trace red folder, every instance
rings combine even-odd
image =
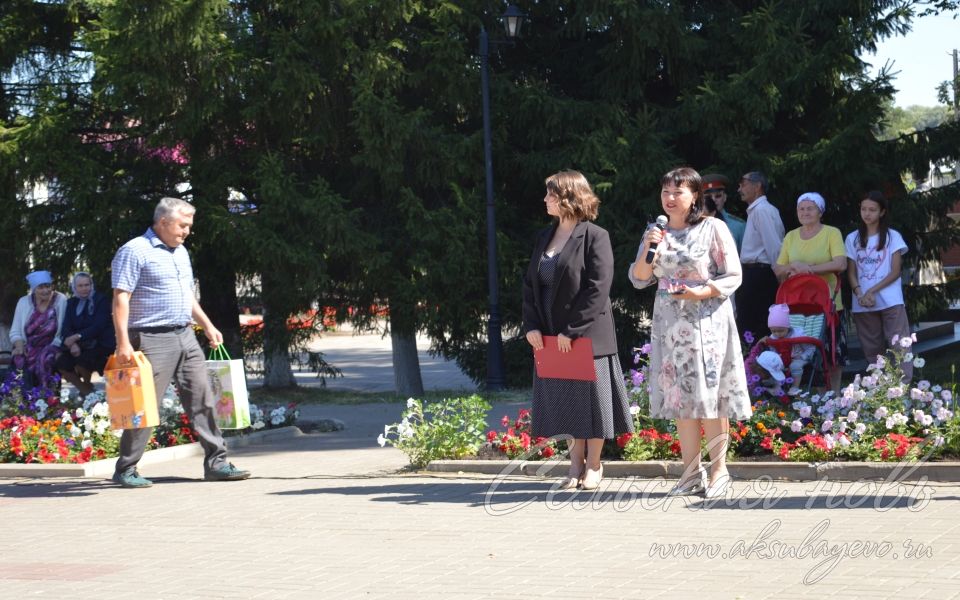
[[[558,348],[556,336],[543,336],[544,348],[534,351],[534,357],[537,377],[587,381],[596,381],[596,375],[592,344],[590,338],[579,338],[572,340],[571,351],[562,354]]]

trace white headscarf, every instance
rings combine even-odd
[[[825,212],[825,199],[819,193],[813,192],[807,192],[800,195],[797,201],[797,206],[803,201],[811,201],[817,205],[821,215]]]

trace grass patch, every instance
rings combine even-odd
[[[298,388],[280,389],[254,388],[250,390],[250,401],[256,404],[269,405],[295,403],[299,405],[321,405],[325,404],[344,405],[379,403],[405,403],[408,397],[391,392],[362,392],[316,388],[296,387]],[[525,402],[530,402],[532,392],[528,389],[518,389],[498,392],[476,392],[491,404]],[[438,401],[443,399],[468,396],[474,393],[467,390],[432,390],[418,396],[419,401],[428,402]]]

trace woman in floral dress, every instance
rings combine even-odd
[[[752,413],[731,298],[741,282],[741,268],[734,240],[727,227],[716,219],[704,216],[700,174],[690,168],[678,168],[662,177],[661,204],[669,220],[665,231],[652,226],[645,234],[635,262],[630,266],[629,277],[635,288],[657,285],[651,332],[651,417],[676,419],[684,467],[683,476],[669,494],[682,495],[705,493],[708,498],[724,496],[730,480],[725,463],[730,419],[741,420],[749,418]],[[706,437],[711,460],[709,478],[700,463],[701,426]],[[651,244],[657,244],[654,261],[648,264],[645,259]]]

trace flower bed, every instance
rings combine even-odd
[[[0,463],[84,463],[94,460],[112,458],[118,455],[120,431],[111,430],[109,408],[102,391],[97,391],[84,398],[71,398],[67,390],[62,387],[59,393],[47,388],[27,388],[18,373],[12,372],[0,387]],[[175,389],[171,386],[159,404],[160,424],[154,429],[147,448],[152,449],[188,444],[196,441],[196,434],[177,397]],[[263,409],[251,404],[251,427],[247,430],[227,430],[225,435],[268,428],[276,428],[294,424],[299,415],[295,405]]]
[[[913,338],[894,339],[896,350],[892,361],[880,357],[838,394],[804,392],[790,385],[789,389],[765,384],[752,369],[751,355],[757,347],[748,345],[746,366],[754,414],[749,421],[731,423],[728,460],[774,460],[800,462],[845,461],[878,462],[913,461],[922,457],[946,459],[960,457],[960,419],[957,414],[954,384],[944,387],[920,378],[914,385],[904,383],[900,363],[909,360],[921,375],[925,360],[912,354]],[[634,366],[625,376],[630,397],[636,433],[622,435],[604,445],[604,459],[635,461],[679,460],[680,452],[673,421],[650,418],[648,344],[636,350],[633,358]],[[531,437],[531,411],[522,408],[515,418],[505,415],[499,420],[502,428],[488,431],[485,437],[473,436],[469,445],[477,450],[469,454],[461,447],[457,455],[445,455],[437,450],[431,453],[432,459],[454,459],[470,457],[536,460],[550,459],[566,446],[562,440]],[[430,419],[421,412],[417,419],[386,427],[384,435],[395,434],[407,453],[416,453],[422,427],[431,427]],[[390,441],[381,436],[381,445]],[[751,345],[752,336],[744,336]],[[419,402],[411,399],[409,407]]]

